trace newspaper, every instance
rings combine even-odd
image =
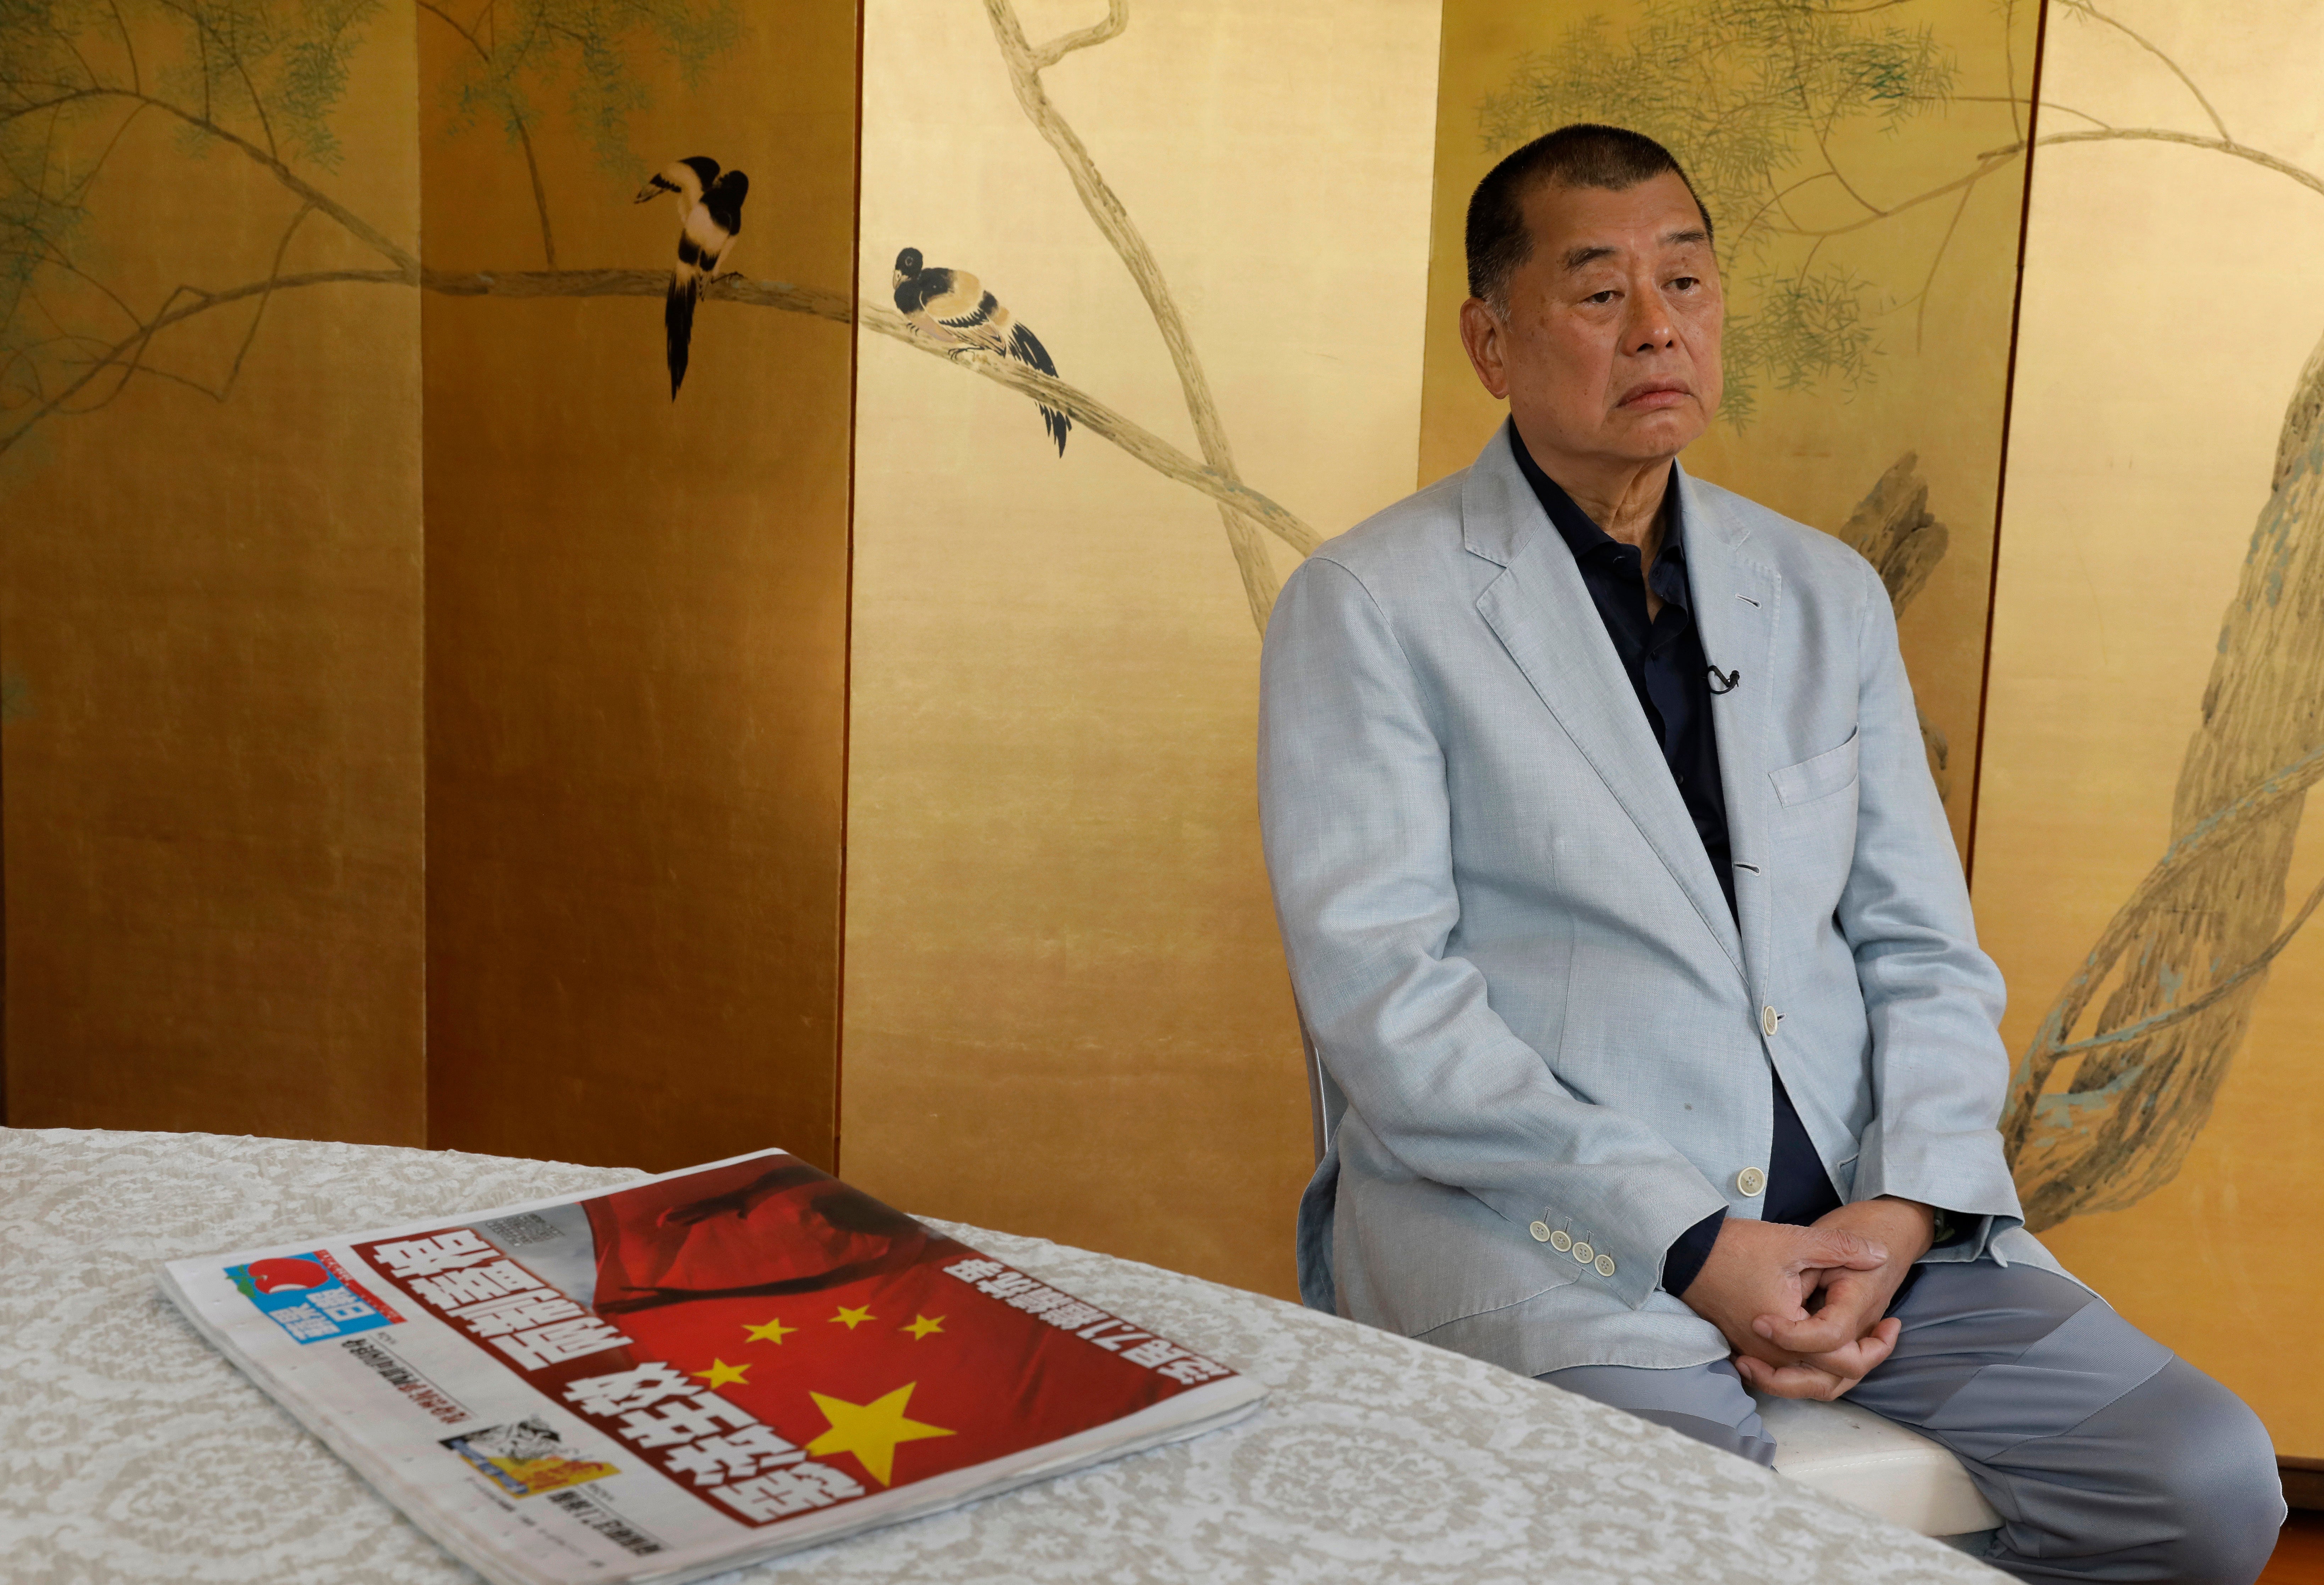
[[[162,1288],[207,1338],[445,1549],[497,1585],[687,1580],[953,1506],[1226,1424],[1255,1409],[1265,1389],[1224,1366],[945,1237],[782,1151],[764,1151],[586,1196],[543,1201],[332,1239],[167,1264]]]

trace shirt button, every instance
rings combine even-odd
[[[1594,1268],[1600,1276],[1610,1277],[1616,1273],[1616,1264],[1610,1256],[1601,1255],[1598,1256],[1594,1263]]]
[[[1734,1185],[1738,1193],[1747,1198],[1756,1198],[1765,1192],[1767,1177],[1763,1170],[1756,1166],[1743,1168],[1735,1175]]]
[[[1595,1254],[1591,1245],[1585,1241],[1577,1241],[1572,1245],[1572,1253],[1576,1260],[1586,1265],[1591,1263]]]
[[[1545,1222],[1535,1220],[1530,1225],[1529,1230],[1533,1238],[1538,1241],[1548,1242],[1552,1237],[1551,1230]]]
[[[1771,1038],[1776,1035],[1780,1014],[1770,1004],[1760,1009],[1760,1024],[1764,1037]]]
[[[1570,1251],[1573,1246],[1573,1241],[1569,1234],[1562,1230],[1558,1230],[1552,1233],[1549,1240],[1553,1248],[1562,1253]]]

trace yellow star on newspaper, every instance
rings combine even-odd
[[[868,1405],[857,1405],[812,1391],[809,1396],[829,1423],[831,1428],[809,1443],[807,1451],[816,1457],[841,1451],[852,1452],[868,1473],[883,1486],[891,1484],[895,1448],[901,1442],[955,1434],[954,1431],[910,1420],[903,1413],[918,1383],[908,1383]]]
[[[898,1329],[908,1332],[914,1336],[915,1341],[923,1340],[929,1334],[941,1332],[944,1317],[930,1318],[917,1313],[913,1322]]]
[[[777,1318],[770,1318],[769,1322],[756,1326],[745,1324],[744,1329],[749,1339],[752,1341],[765,1341],[779,1345],[787,1334],[799,1329],[793,1327],[787,1327]]]
[[[746,1374],[749,1365],[730,1366],[719,1359],[715,1359],[713,1366],[708,1369],[690,1373],[696,1377],[705,1378],[713,1389],[733,1383],[747,1385]]]
[[[874,1319],[867,1306],[853,1308],[840,1306],[836,1314],[829,1319],[830,1322],[845,1324],[852,1332],[862,1322]]]

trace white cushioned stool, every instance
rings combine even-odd
[[[1920,1534],[1953,1539],[1998,1528],[2002,1519],[1978,1491],[1956,1458],[1938,1442],[1849,1403],[1761,1398],[1757,1401],[1762,1420],[1777,1445],[1775,1466],[1779,1473]]]

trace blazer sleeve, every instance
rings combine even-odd
[[[1861,1138],[1852,1199],[1894,1195],[1931,1204],[1981,1224],[1971,1236],[1932,1253],[1932,1259],[1975,1260],[1993,1238],[2023,1220],[1997,1127],[2011,1069],[1997,1028],[2006,998],[2002,975],[1978,945],[1963,871],[1929,769],[1898,642],[1893,607],[1875,571],[1859,558],[1856,566],[1866,587],[1858,647],[1858,810],[1854,862],[1837,911],[1838,924],[1854,955],[1870,1034],[1875,1114]]]
[[[1565,1260],[1530,1234],[1535,1221],[1573,1229],[1616,1262],[1609,1286],[1635,1309],[1655,1293],[1664,1254],[1680,1234],[1726,1203],[1685,1156],[1641,1120],[1575,1099],[1489,1007],[1482,972],[1446,946],[1461,909],[1453,877],[1446,760],[1420,683],[1380,605],[1351,569],[1317,555],[1288,579],[1267,630],[1260,680],[1259,786],[1265,853],[1295,988],[1326,1066],[1369,1130],[1415,1175],[1468,1192],[1506,1220],[1510,1239],[1546,1260]]]

